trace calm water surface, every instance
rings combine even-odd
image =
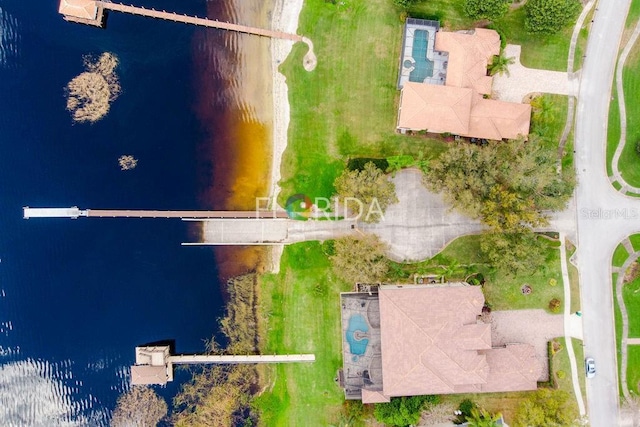
[[[211,196],[210,186],[216,163],[225,159],[202,156],[216,151],[209,147],[226,135],[223,119],[211,128],[203,125],[203,103],[222,92],[225,79],[219,76],[233,64],[229,56],[217,57],[212,52],[235,47],[221,35],[203,36],[193,27],[112,13],[107,31],[65,22],[57,13],[57,1],[39,2],[0,0],[0,275],[0,426],[106,425],[117,396],[128,387],[128,366],[134,362],[134,346],[159,339],[175,339],[178,352],[202,352],[204,340],[217,330],[217,319],[223,314],[218,272],[212,250],[205,248],[183,248],[180,243],[197,239],[197,231],[177,220],[80,219],[75,221],[62,219],[22,220],[22,209],[24,205],[93,208],[200,209],[223,203]],[[106,118],[95,124],[73,124],[66,109],[63,88],[71,78],[83,71],[82,56],[96,53],[113,51],[121,61],[118,71],[123,91]],[[178,2],[138,0],[136,4],[203,16],[210,12],[204,0]],[[196,67],[199,51],[219,66],[206,70],[211,79],[205,92],[198,85],[203,74]],[[136,170],[120,171],[116,158],[129,153],[140,159]],[[181,371],[176,382],[157,391],[169,400],[188,375]],[[223,16],[223,2],[212,8]]]

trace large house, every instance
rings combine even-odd
[[[343,368],[338,375],[347,399],[358,399],[365,403],[388,402],[391,397],[436,394],[496,392],[535,390],[543,368],[535,353],[535,349],[530,344],[512,343],[498,347],[492,347],[491,325],[478,320],[485,302],[480,287],[461,283],[440,285],[381,285],[377,292],[353,293],[341,293],[342,318]]]
[[[400,132],[425,130],[436,133],[447,133],[468,137],[493,140],[512,139],[529,134],[531,105],[508,102],[484,98],[491,92],[493,77],[487,75],[487,67],[493,56],[500,54],[500,37],[495,30],[478,28],[472,31],[458,32],[439,31],[439,23],[408,18],[405,25],[403,53],[401,60],[398,87],[401,91],[397,128]]]

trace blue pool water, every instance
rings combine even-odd
[[[415,68],[411,72],[409,78],[410,82],[423,82],[427,77],[431,77],[433,74],[434,63],[427,58],[428,39],[429,33],[425,30],[415,30],[412,51],[412,56],[415,62]]]
[[[368,332],[369,328],[365,319],[363,315],[355,314],[351,316],[346,333],[346,338],[349,344],[350,349],[350,353],[359,356],[364,354],[366,350],[369,340],[365,338],[366,339],[357,340],[355,337],[355,332],[358,331],[364,333]]]

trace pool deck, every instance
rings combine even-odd
[[[377,294],[359,293],[343,293],[340,298],[341,306],[343,362],[343,377],[346,399],[361,399],[361,391],[365,386],[367,390],[382,391],[382,377],[379,304]],[[366,333],[362,331],[350,331],[357,337],[368,340],[364,354],[351,354],[351,345],[347,337],[352,316],[361,316],[367,324],[368,329]]]
[[[398,89],[401,89],[407,81],[415,81],[410,79],[412,72],[415,70],[416,62],[423,58],[414,58],[414,44],[416,36],[416,31],[426,31],[428,35],[425,59],[433,63],[433,69],[431,75],[422,80],[423,83],[444,85],[446,81],[446,73],[448,61],[448,52],[435,51],[435,38],[440,25],[436,22],[409,18],[406,22],[405,27],[402,54],[400,60],[400,70],[398,84]],[[406,66],[405,61],[409,61],[412,65]]]

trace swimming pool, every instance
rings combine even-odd
[[[356,331],[363,333],[368,333],[369,327],[363,315],[355,314],[350,317],[346,334],[347,343],[349,343],[350,353],[359,356],[364,354],[368,345],[369,339],[367,338],[359,338],[355,336]]]
[[[428,77],[432,77],[433,75],[434,63],[427,58],[429,32],[425,30],[415,30],[414,34],[412,50],[412,56],[415,62],[414,66],[415,68],[410,72],[409,81],[414,82],[423,82]]]

